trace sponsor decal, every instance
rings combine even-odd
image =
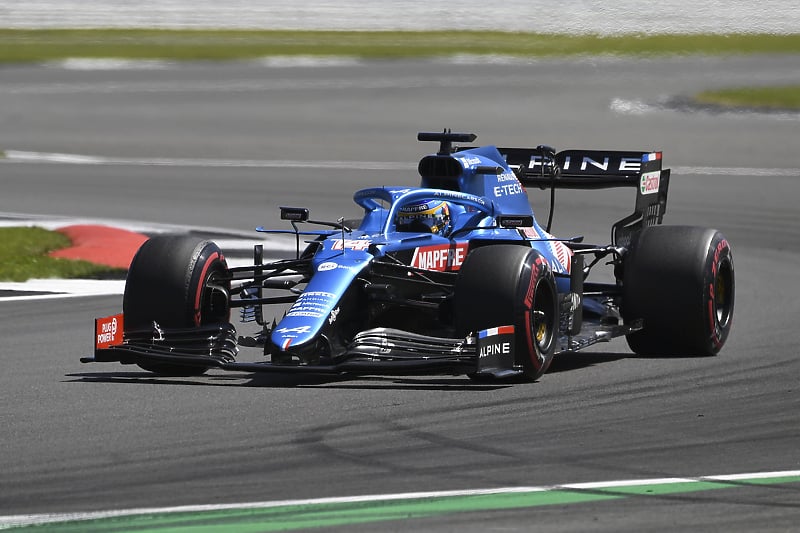
[[[95,349],[105,349],[117,345],[122,344],[123,340],[123,314],[118,314],[113,316],[97,319],[95,320],[96,328]]]
[[[509,369],[513,368],[514,362],[514,351],[515,329],[513,325],[489,328],[478,332],[477,346],[478,352],[478,370],[505,369]]]
[[[333,239],[332,250],[343,250],[347,249],[352,250],[363,251],[367,250],[372,243],[372,241],[368,239]]]
[[[642,162],[648,162],[644,158],[632,157],[614,157],[606,156],[601,159],[588,156],[578,157],[574,158],[570,155],[565,155],[562,170],[567,171],[585,171],[590,170],[606,172],[635,172],[640,170]],[[528,168],[534,169],[542,166],[543,160],[541,155],[533,154],[530,158]],[[550,158],[545,158],[544,161],[548,163],[552,161]]]
[[[291,328],[282,327],[276,330],[278,333],[285,334],[293,333],[296,334],[302,334],[310,332],[311,327],[307,325],[302,326]]]
[[[433,192],[432,196],[436,198],[443,198],[445,199],[450,198],[456,200],[464,200],[471,201],[480,205],[487,205],[484,199],[480,197],[469,194],[456,191],[438,190]]]
[[[308,291],[301,294],[300,298],[314,298],[323,300],[326,299],[331,299],[337,296],[333,293],[321,291]]]
[[[478,165],[481,163],[481,159],[477,157],[471,157],[467,158],[465,157],[461,157],[457,159],[460,161],[465,168],[467,168],[473,165]]]
[[[508,355],[512,353],[511,344],[510,340],[505,342],[491,343],[483,346],[480,348],[479,357],[487,357],[495,355]]]
[[[331,325],[335,322],[337,318],[340,311],[340,307],[335,308],[337,309],[332,310],[328,319],[328,323]]]
[[[495,197],[511,196],[512,195],[525,194],[525,190],[522,188],[521,184],[517,181],[516,183],[512,183],[499,185],[493,188],[493,192]]]
[[[410,266],[429,270],[444,271],[455,271],[459,270],[467,254],[469,243],[455,243],[450,245],[446,244],[415,248]]]
[[[526,227],[522,228],[519,228],[519,230],[523,236],[529,239],[533,239],[537,240],[541,238],[537,231],[532,227]]]
[[[554,241],[551,243],[554,254],[560,265],[551,265],[551,268],[556,271],[560,271],[558,267],[562,267],[567,273],[571,273],[571,263],[572,251],[563,243],[558,241]]]
[[[546,271],[548,265],[546,260],[539,256],[535,260],[532,266],[529,282],[529,286],[523,301],[524,305],[524,320],[526,324],[533,324],[532,316],[535,291],[537,282]],[[529,356],[534,368],[539,369],[542,367],[545,361],[544,355],[539,353],[536,347],[534,333],[529,326],[525,330],[527,347]]]
[[[722,257],[730,247],[726,239],[722,239],[717,244],[712,261],[711,270],[712,276],[708,288],[708,315],[711,334],[711,339],[718,350],[722,345],[722,326],[718,320],[715,308],[717,296],[716,293],[715,283]]]
[[[660,171],[655,171],[641,174],[640,186],[641,194],[643,195],[655,193],[659,192],[660,180]]]
[[[309,307],[301,307],[297,309],[294,309],[287,314],[286,316],[299,317],[321,318],[324,313],[313,309]]]
[[[483,338],[495,336],[499,335],[512,334],[514,333],[514,326],[500,326],[483,330],[478,333],[478,337],[482,339]]]
[[[327,315],[334,302],[335,294],[321,291],[311,291],[302,293],[297,299],[290,309],[286,316],[289,317],[302,317],[321,318]]]
[[[338,269],[344,269],[353,272],[360,270],[360,268],[356,266],[343,265],[332,261],[328,261],[320,264],[317,268],[317,272],[324,272],[333,270]]]

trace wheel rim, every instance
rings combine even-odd
[[[195,311],[195,324],[199,326],[207,324],[225,322],[229,321],[230,315],[230,309],[228,305],[229,299],[229,290],[223,272],[218,268],[212,268],[205,278],[202,284],[200,293],[199,304]]]
[[[531,328],[536,346],[540,354],[547,353],[554,338],[554,331],[553,324],[555,324],[553,313],[553,295],[545,283],[540,285],[537,289],[533,304],[531,324]]]
[[[718,324],[723,328],[727,326],[731,318],[732,313],[733,295],[733,274],[730,262],[726,261],[720,264],[714,281],[714,295],[713,302],[715,317]]]

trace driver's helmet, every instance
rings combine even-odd
[[[451,217],[450,208],[447,202],[440,200],[430,200],[401,207],[398,212],[396,219],[396,228],[398,231],[417,232],[428,232],[436,234],[445,235],[449,233]]]

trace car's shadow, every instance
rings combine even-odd
[[[227,372],[211,370],[207,375],[182,377],[158,376],[144,370],[138,371],[116,372],[112,371],[72,373],[65,376],[68,382],[91,383],[154,384],[180,386],[260,387],[277,388],[320,387],[330,389],[434,390],[455,391],[468,390],[472,391],[481,390],[490,391],[505,388],[520,383],[519,379],[503,380],[474,380],[462,375],[389,376],[303,373],[299,374],[274,372],[262,373]],[[576,371],[625,359],[638,359],[642,357],[628,352],[576,352],[555,357],[547,374]]]
[[[637,357],[634,353],[602,352],[574,352],[561,355],[554,358],[548,370],[548,373],[557,373],[561,372],[574,371],[590,367],[609,363],[624,359]]]
[[[157,376],[149,372],[89,372],[66,374],[67,382],[89,383],[152,384],[179,386],[289,388],[357,389],[362,390],[372,389],[389,390],[393,389],[410,390],[441,390],[448,391],[471,390],[495,390],[511,386],[513,382],[505,381],[475,382],[464,376],[379,376],[315,374],[309,373],[296,374],[286,373],[227,373],[223,374],[211,372],[203,376],[183,377]]]

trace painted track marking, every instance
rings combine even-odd
[[[417,165],[400,162],[363,161],[307,160],[241,160],[219,159],[163,158],[127,158],[12,150],[5,150],[5,158],[0,160],[12,163],[57,163],[62,164],[148,166],[225,168],[298,168],[368,170],[415,170]],[[720,176],[800,177],[800,168],[770,168],[691,166],[675,166],[671,169],[677,174],[714,175]]]
[[[560,505],[626,498],[632,496],[664,497],[669,495],[723,489],[800,483],[800,470],[793,470],[684,478],[680,477],[581,483],[547,486],[423,492],[229,504],[114,510],[96,512],[0,516],[0,530],[37,525],[37,531],[98,531],[132,529],[143,531],[189,530],[204,526],[220,531],[231,528],[243,531],[276,531],[429,517],[455,513]]]

